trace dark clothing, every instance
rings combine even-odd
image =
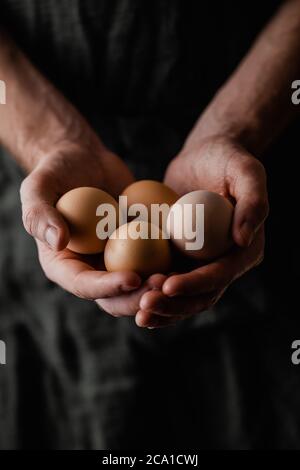
[[[13,160],[2,151],[0,163],[0,338],[7,341],[7,366],[0,366],[0,448],[126,449],[183,448],[300,448],[300,374],[290,360],[292,341],[300,337],[300,319],[290,300],[296,290],[296,279],[292,274],[295,258],[296,236],[293,229],[294,212],[290,201],[296,201],[296,174],[291,174],[288,159],[293,155],[298,127],[296,123],[270,153],[269,162],[271,213],[267,228],[266,262],[233,285],[215,309],[162,331],[145,331],[137,328],[132,319],[115,319],[99,311],[93,303],[77,299],[46,280],[39,266],[34,242],[22,229],[18,191],[22,175]],[[258,32],[275,10],[278,2],[264,1],[257,7],[254,2],[147,1],[132,0],[106,1],[2,0],[0,21],[11,33],[30,58],[85,115],[106,143],[131,165],[138,177],[160,178],[167,163],[178,151],[197,117],[246,52]]]
[[[102,137],[124,158],[134,160],[139,166],[154,167],[155,171],[162,174],[166,162],[176,154],[195,120],[247,51],[257,34],[274,11],[279,1],[266,0],[258,7],[252,2],[228,1],[224,2],[169,0],[41,0],[2,0],[0,19],[11,32],[27,54],[42,71],[88,118],[101,133]]]

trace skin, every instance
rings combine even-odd
[[[136,322],[141,326],[156,326],[160,324],[158,316],[170,316],[163,321],[164,326],[172,324],[175,318],[187,317],[212,307],[220,298],[231,283],[250,269],[258,265],[263,260],[264,242],[264,230],[263,223],[268,213],[268,201],[265,172],[262,164],[234,142],[220,137],[216,137],[203,142],[201,146],[182,154],[171,163],[167,171],[165,181],[181,194],[200,188],[204,188],[234,199],[236,203],[234,215],[232,232],[236,246],[226,255],[210,263],[183,274],[175,274],[163,280],[161,291],[149,292],[144,295],[140,303],[140,310],[137,315]],[[183,175],[183,167],[185,171],[185,179]]]
[[[169,163],[164,182],[181,194],[200,188],[218,192],[232,199],[236,205],[232,230],[235,246],[229,254],[186,273],[165,276],[157,274],[143,282],[134,272],[106,273],[97,258],[78,255],[66,249],[69,237],[68,228],[54,206],[61,195],[75,186],[98,186],[116,196],[135,179],[120,158],[109,151],[79,113],[30,63],[8,36],[0,32],[0,63],[1,79],[5,81],[9,89],[9,98],[5,106],[0,106],[0,141],[28,173],[21,187],[21,196],[24,226],[37,241],[40,263],[47,277],[79,297],[96,301],[98,305],[113,316],[134,315],[138,326],[152,328],[168,326],[214,305],[233,281],[261,262],[264,248],[264,221],[268,213],[268,200],[264,167],[258,159],[296,114],[298,108],[291,103],[291,83],[300,73],[300,0],[284,1],[281,8],[264,30],[237,69],[216,95],[196,123],[180,153]]]

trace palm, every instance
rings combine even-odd
[[[60,196],[73,188],[83,186],[93,186],[105,190],[117,198],[124,188],[133,181],[133,176],[124,163],[116,156],[96,143],[93,148],[85,143],[78,144],[68,141],[50,154],[43,157],[35,169],[23,182],[21,192],[23,207],[23,218],[26,227],[36,238],[41,266],[48,278],[78,296],[97,300],[101,298],[113,297],[138,288],[141,282],[138,275],[132,272],[108,273],[104,270],[103,255],[79,255],[65,248],[69,239],[69,233],[67,225],[55,208],[56,203]],[[45,233],[48,226],[55,227],[56,241],[55,245],[47,239],[45,244]]]
[[[259,263],[262,259],[264,244],[264,235],[263,222],[268,212],[268,207],[265,172],[261,163],[244,149],[234,142],[227,138],[211,137],[200,144],[196,142],[189,142],[182,151],[168,166],[164,181],[180,195],[199,189],[210,190],[231,198],[235,205],[232,233],[236,245],[229,253],[205,265],[201,265],[190,271],[169,276],[163,283],[161,291],[152,291],[145,294],[141,301],[141,309],[138,313],[136,321],[141,326],[165,326],[173,323],[179,319],[202,311],[211,307],[222,295],[231,282]]]

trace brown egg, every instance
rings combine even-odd
[[[150,180],[142,180],[133,183],[123,191],[122,196],[127,196],[127,204],[129,209],[134,204],[143,204],[147,210],[147,214],[141,213],[138,220],[144,220],[159,226],[161,229],[165,230],[167,217],[170,210],[165,206],[164,212],[158,212],[157,207],[152,207],[152,217],[151,214],[151,208],[153,204],[159,205],[166,204],[170,207],[174,204],[179,197],[173,190],[161,182]],[[129,211],[128,215],[133,217],[137,216]]]
[[[56,207],[63,216],[67,222],[70,230],[71,237],[67,248],[75,252],[82,254],[90,254],[103,252],[106,243],[109,236],[116,228],[118,219],[118,205],[115,199],[107,193],[97,188],[91,187],[80,187],[71,190],[62,196],[57,203]],[[106,239],[100,239],[97,235],[96,230],[98,230],[97,223],[103,221],[105,216],[109,222],[103,230],[102,235],[104,237],[107,230]],[[102,214],[104,216],[96,215],[97,207],[102,204],[109,204],[111,208],[111,212]]]
[[[224,197],[216,193],[202,190],[198,190],[187,194],[181,197],[173,206],[170,211],[167,223],[169,235],[176,246],[183,251],[189,256],[202,260],[207,260],[215,258],[223,254],[232,246],[233,242],[231,234],[232,221],[234,209],[232,204]],[[204,204],[204,214],[201,210],[200,204]]]
[[[104,260],[107,271],[135,271],[140,275],[145,277],[155,273],[162,273],[167,272],[170,267],[171,261],[169,244],[168,240],[162,237],[162,233],[158,227],[143,221],[133,221],[119,227],[110,237],[106,245],[104,253]],[[141,234],[146,238],[136,238]]]

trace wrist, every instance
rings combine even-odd
[[[261,131],[262,128],[261,123],[262,118],[253,110],[242,111],[245,107],[243,103],[239,103],[240,96],[228,96],[221,90],[202,114],[189,135],[184,146],[185,149],[201,144],[202,141],[209,139],[217,139],[215,140],[225,139],[232,141],[243,147],[249,152],[259,157],[269,143]]]
[[[106,149],[91,127],[74,107],[64,100],[59,100],[57,96],[49,100],[45,105],[45,119],[34,129],[21,129],[19,141],[25,143],[22,145],[23,151],[22,163],[27,171],[31,171],[47,157],[51,159],[52,155],[66,154],[70,155],[84,152],[88,155],[92,155],[104,153]],[[52,105],[55,100],[55,106]]]
[[[27,172],[32,171],[39,163],[43,157],[58,151],[62,151],[68,146],[86,147],[94,152],[103,146],[92,129],[83,117],[63,95],[35,69],[20,50],[8,39],[1,44],[0,51],[0,60],[1,78],[5,81],[8,92],[7,103],[0,107],[0,142]],[[0,32],[0,39],[6,38],[5,33]]]

